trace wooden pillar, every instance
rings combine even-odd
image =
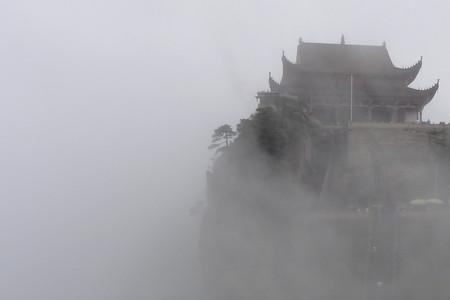
[[[397,123],[399,120],[398,113],[398,109],[399,108],[396,107],[392,108],[391,123]]]
[[[334,108],[335,122],[337,124],[341,123],[340,122],[339,118],[338,107],[335,106]]]

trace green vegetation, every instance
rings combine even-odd
[[[236,134],[236,132],[232,129],[230,125],[226,124],[225,124],[215,129],[215,130],[212,136],[212,142],[210,146],[209,145],[209,149],[217,149],[216,152],[218,152],[222,151],[230,146],[230,143],[232,139]]]
[[[306,114],[303,106],[300,102],[286,104],[281,109],[275,109],[271,107],[258,108],[255,113],[247,119],[242,119],[237,126],[237,132],[234,132],[230,126],[226,124],[219,127],[213,132],[211,148],[218,148],[223,154],[217,159],[214,170],[219,171],[220,167],[224,160],[229,164],[238,163],[243,169],[249,163],[255,163],[255,159],[274,165],[282,166],[296,172],[300,166],[299,162],[305,143],[313,136],[319,134],[320,130],[318,125]],[[232,143],[230,141],[236,134],[236,137]]]

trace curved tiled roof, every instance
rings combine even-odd
[[[430,102],[439,88],[439,82],[427,89],[421,90],[408,87],[411,82],[415,79],[422,66],[422,58],[409,68],[399,68],[394,66],[385,45],[379,46],[372,46],[337,44],[306,43],[300,40],[297,56],[297,63],[290,62],[283,53],[282,59],[283,67],[282,77],[279,84],[269,75],[269,84],[272,92],[288,92],[295,95],[304,97],[317,96],[329,97],[334,95],[338,98],[346,97],[350,88],[351,77],[354,81],[354,96],[366,99],[394,104],[405,104],[419,106],[424,106]]]
[[[273,79],[270,73],[269,74],[269,86],[271,91],[274,92],[278,92],[282,89],[280,89],[280,84]]]
[[[298,46],[297,51],[297,60],[295,65],[302,71],[318,72],[356,74],[377,75],[400,76],[404,77],[405,84],[410,84],[416,77],[422,65],[422,59],[410,68],[398,68],[394,66],[385,45],[379,46],[317,43],[306,43],[301,41]]]

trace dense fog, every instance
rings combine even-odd
[[[282,49],[293,59],[299,37],[312,42],[338,42],[342,32],[350,44],[381,44],[386,41],[393,62],[399,66],[412,66],[423,54],[424,66],[413,86],[425,88],[441,78],[441,87],[423,117],[435,122],[450,120],[447,83],[450,79],[448,64],[449,43],[445,37],[449,26],[447,1],[314,1],[138,1],[110,1],[2,0],[0,4],[0,96],[3,105],[0,114],[1,141],[0,238],[0,297],[6,299],[165,299],[206,299],[198,258],[198,234],[206,199],[206,172],[212,153],[207,149],[213,129],[224,123],[236,124],[242,118],[248,117],[256,108],[255,93],[267,89],[268,71],[280,79]]]

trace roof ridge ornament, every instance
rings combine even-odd
[[[345,45],[346,43],[345,42],[345,38],[344,34],[341,35],[341,39],[340,43],[341,45]]]
[[[302,37],[300,37],[299,40],[299,44],[302,44],[303,42]]]
[[[383,41],[382,46],[386,48],[387,44],[386,45],[386,41]]]

